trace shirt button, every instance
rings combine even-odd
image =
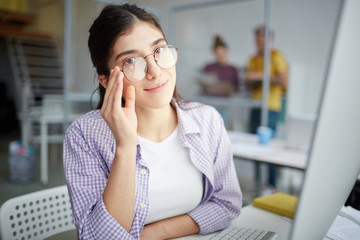
[[[146,174],[146,170],[144,169],[142,169],[140,173],[142,174],[140,175],[145,175]]]
[[[141,207],[142,209],[146,207],[146,204],[145,203],[141,203],[140,205],[140,209]]]

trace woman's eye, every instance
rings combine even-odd
[[[156,53],[160,53],[164,51],[165,47],[160,47],[156,49],[155,52]]]
[[[128,59],[124,62],[124,65],[134,64],[133,63],[137,60],[133,57]]]

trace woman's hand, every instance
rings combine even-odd
[[[121,146],[125,144],[130,143],[137,144],[137,118],[135,110],[135,91],[134,87],[130,85],[126,90],[125,99],[125,107],[122,107],[123,87],[123,82],[124,76],[117,65],[111,72],[107,83],[106,90],[102,107],[100,112],[102,116],[111,130],[115,138],[117,146]]]
[[[187,214],[181,215],[165,219],[146,225],[144,227],[141,233],[140,238],[142,240],[160,240],[185,236],[193,234],[197,234],[200,230],[198,224]]]
[[[142,231],[140,236],[140,240],[162,240],[165,238],[160,237],[159,234],[159,230],[156,229],[155,224],[148,224],[150,225],[145,225]]]

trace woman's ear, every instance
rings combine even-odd
[[[106,89],[107,87],[107,82],[108,78],[104,75],[99,75],[98,78],[99,83]]]

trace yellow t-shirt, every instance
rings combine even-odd
[[[281,109],[281,105],[282,97],[284,90],[282,86],[278,84],[270,83],[268,106],[269,110],[278,111],[278,113]],[[270,74],[272,78],[276,73],[287,72],[288,68],[286,60],[284,56],[280,52],[276,50],[272,50],[271,53],[270,70]],[[263,57],[257,55],[252,57],[251,57],[248,63],[247,71],[252,72],[263,72]],[[262,84],[252,89],[252,98],[258,100],[262,100]]]

